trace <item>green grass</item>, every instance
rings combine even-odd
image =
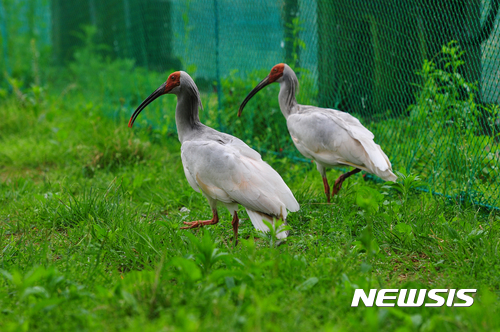
[[[414,193],[419,179],[402,176],[400,190],[365,180],[359,175],[350,178],[332,204],[326,204],[320,177],[312,163],[300,163],[270,155],[262,155],[284,178],[301,205],[301,211],[289,215],[292,236],[277,248],[270,237],[257,233],[242,211],[244,222],[240,228],[240,245],[233,247],[229,213],[221,209],[222,222],[201,230],[180,230],[182,222],[210,217],[210,208],[202,195],[193,191],[184,176],[180,156],[180,145],[175,135],[142,127],[128,130],[125,116],[116,121],[99,115],[110,110],[97,98],[90,100],[83,89],[76,89],[63,97],[50,90],[38,104],[22,103],[12,97],[3,98],[0,105],[0,245],[1,250],[0,291],[0,331],[116,331],[229,330],[259,331],[281,330],[452,331],[461,330],[490,331],[500,329],[498,298],[500,287],[500,217],[471,206],[457,205],[442,198]],[[414,308],[350,308],[355,288],[478,288],[474,305],[470,307]],[[166,95],[164,103],[171,115],[175,97]],[[340,173],[331,170],[329,177],[332,182]],[[211,104],[206,102],[207,113],[213,112]]]

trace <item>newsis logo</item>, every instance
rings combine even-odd
[[[465,294],[470,293],[476,293],[477,289],[432,289],[427,292],[427,289],[420,289],[417,298],[417,289],[379,289],[370,289],[368,296],[363,289],[356,289],[352,301],[351,307],[358,307],[360,300],[364,303],[366,307],[372,307],[374,304],[378,307],[392,307],[396,305],[399,307],[420,307],[424,305],[426,307],[441,307],[445,304],[449,307],[471,307],[475,299],[471,296]],[[434,302],[424,304],[426,297]],[[459,300],[466,301],[464,302],[454,303],[455,297]],[[397,303],[389,303],[385,301],[397,300]],[[445,299],[441,294],[449,293]]]

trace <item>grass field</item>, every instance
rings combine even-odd
[[[180,156],[180,145],[175,135],[142,127],[128,130],[126,117],[115,121],[101,115],[102,101],[85,98],[81,90],[45,93],[37,102],[5,95],[0,104],[0,238],[1,257],[0,284],[1,331],[189,331],[193,330],[294,331],[330,330],[399,331],[491,331],[500,329],[498,302],[500,287],[500,215],[415,192],[419,180],[411,176],[401,176],[399,190],[362,179],[360,175],[350,178],[332,204],[326,204],[320,177],[312,163],[300,163],[271,155],[262,155],[284,178],[301,205],[301,211],[288,215],[291,235],[285,243],[277,247],[271,237],[256,232],[248,219],[240,227],[240,245],[233,247],[229,213],[221,209],[222,223],[200,230],[180,230],[182,222],[210,217],[210,209],[205,199],[191,189],[184,176]],[[371,308],[350,306],[355,288],[478,288],[473,307]],[[166,95],[163,105],[171,111],[176,97]],[[329,177],[331,181],[340,173],[331,170]]]

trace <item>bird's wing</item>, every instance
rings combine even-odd
[[[347,113],[331,109],[327,109],[327,114],[340,126],[349,133],[351,137],[359,141],[368,155],[370,160],[376,167],[382,171],[388,170],[391,166],[389,159],[381,149],[379,145],[374,142],[374,137],[373,133],[363,126],[359,120],[353,116]]]
[[[182,157],[184,166],[195,180],[198,187],[207,195],[217,200],[227,203],[236,202],[252,210],[277,217],[281,216],[286,217],[286,210],[297,211],[299,206],[290,190],[276,171],[261,159],[260,155],[240,140],[227,134],[216,139],[189,141],[182,143]]]
[[[391,177],[390,162],[379,146],[373,142],[374,135],[355,118],[347,113],[329,109],[323,109],[309,106],[305,111],[290,115],[287,120],[288,128],[293,140],[299,151],[326,165],[332,166],[341,164],[348,165],[369,171],[383,178]]]
[[[181,158],[183,166],[183,169],[187,180],[190,185],[196,192],[200,192],[200,187],[199,187],[197,182],[196,181],[196,175],[192,173],[191,172],[187,167],[187,158],[185,152],[184,154],[181,147]]]
[[[351,137],[347,131],[329,116],[326,114],[315,112],[309,112],[307,113],[299,113],[290,115],[287,119],[287,125],[292,139],[297,147],[304,155],[309,154],[311,158],[329,165],[334,165],[343,164],[344,160],[358,165],[362,165],[362,160],[361,155],[363,151],[359,149],[359,143]]]
[[[353,138],[361,138],[361,137],[369,139],[374,139],[374,134],[361,124],[361,123],[357,118],[353,116],[348,113],[332,109],[324,109],[324,114],[332,118],[332,120],[337,122],[341,126],[350,133]]]

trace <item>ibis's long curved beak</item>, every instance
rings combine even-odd
[[[272,83],[272,82],[269,81],[269,76],[268,76],[262,80],[247,96],[240,106],[238,113],[238,117],[240,117],[243,109],[249,100],[258,92],[263,88],[268,85]]]
[[[165,91],[166,89],[166,84],[164,83],[157,89],[148,97],[146,98],[134,112],[130,119],[128,126],[130,128],[132,128],[133,124],[135,121],[140,112],[149,104],[157,98],[162,95],[168,92],[169,91]]]

